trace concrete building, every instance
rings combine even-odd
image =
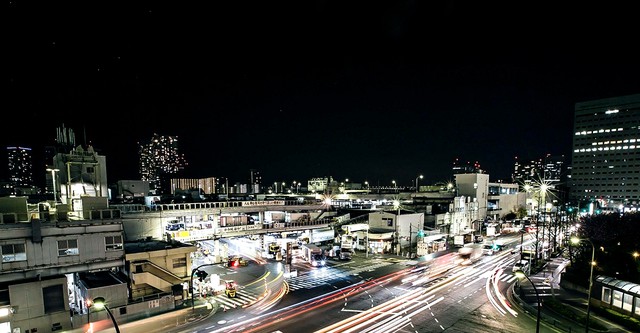
[[[640,94],[624,96],[576,103],[575,108],[572,159],[572,171],[570,183],[570,200],[582,208],[590,206],[592,210],[599,208],[611,208],[636,210],[640,202]]]
[[[489,183],[489,188],[488,186],[489,194],[487,200],[487,214],[494,220],[499,220],[509,213],[517,213],[520,208],[526,209],[526,193],[521,191],[519,184],[509,183]]]
[[[7,317],[0,318],[0,332],[45,332],[71,329],[73,322],[73,304],[84,303],[84,298],[79,298],[74,287],[78,282],[76,273],[104,271],[106,275],[124,266],[124,250],[122,246],[122,223],[120,219],[95,219],[68,221],[56,221],[55,216],[50,216],[44,205],[29,205],[25,197],[0,198],[0,240],[2,255],[0,275],[0,307],[5,307],[9,309]],[[123,288],[126,296],[126,282]]]
[[[29,204],[26,197],[2,197],[0,203],[0,307],[7,315],[0,318],[0,332],[48,332],[82,327],[87,332],[90,328],[88,322],[107,318],[105,311],[98,311],[92,307],[92,300],[98,297],[104,297],[118,322],[125,322],[172,310],[187,297],[187,286],[191,273],[191,255],[197,247],[174,241],[160,241],[147,238],[130,242],[125,239],[123,218],[120,210],[108,207],[106,198],[96,197],[83,197],[77,202],[78,212],[69,212],[64,209],[58,211],[49,206],[49,202]]]

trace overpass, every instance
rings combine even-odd
[[[109,207],[120,210],[127,241],[147,238],[164,239],[169,238],[184,242],[190,242],[231,237],[235,237],[273,233],[304,230],[328,227],[333,217],[326,214],[327,206],[315,201],[285,200],[265,200],[261,201],[234,201],[165,204],[151,205],[113,205]]]

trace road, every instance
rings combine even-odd
[[[486,256],[467,266],[460,266],[455,254],[448,254],[426,261],[420,261],[374,256],[365,257],[361,254],[349,262],[331,261],[326,268],[312,268],[302,261],[294,264],[299,273],[297,277],[284,278],[281,263],[270,262],[259,267],[245,267],[231,270],[228,275],[250,276],[253,281],[240,289],[238,299],[229,299],[221,295],[213,298],[215,306],[222,310],[204,320],[184,326],[170,332],[305,332],[329,333],[338,332],[535,332],[535,317],[521,313],[512,306],[506,296],[515,279],[511,267],[519,254],[505,250]],[[519,243],[520,239],[515,237],[506,241],[510,248]],[[540,332],[554,332],[544,326]],[[261,275],[255,273],[258,268],[264,269]]]

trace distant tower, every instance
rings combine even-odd
[[[260,193],[262,179],[261,175],[259,171],[254,169],[250,169],[250,180],[249,185],[250,183],[249,193]]]
[[[139,169],[141,180],[150,181],[151,189],[155,190],[155,194],[166,194],[171,193],[169,180],[187,165],[184,156],[179,153],[178,146],[178,136],[162,136],[155,133],[148,143],[139,143],[139,152],[140,156],[139,165]]]
[[[544,179],[545,173],[545,169],[546,165],[543,163],[543,159],[534,160],[530,160],[528,163],[519,161],[517,157],[514,166],[514,172],[512,176],[513,181],[521,185],[539,183]],[[549,170],[550,174],[555,171],[555,166]]]
[[[12,194],[22,194],[22,189],[33,188],[33,165],[32,152],[31,148],[21,147],[11,147],[7,147],[9,178],[12,188]]]
[[[478,161],[474,162],[475,163],[467,162],[464,164],[460,163],[459,159],[457,157],[454,161],[452,168],[452,172],[454,176],[457,174],[463,174],[480,173],[484,173]]]

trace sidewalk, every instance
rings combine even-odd
[[[580,332],[586,329],[585,322],[580,322],[575,318],[569,318],[544,305],[546,300],[554,299],[568,307],[575,313],[586,315],[588,294],[563,287],[561,283],[562,272],[569,263],[567,258],[560,256],[548,260],[539,272],[532,272],[529,278],[535,285],[542,303],[541,314],[541,326],[554,327],[555,331],[566,332]],[[536,320],[537,312],[537,297],[534,289],[528,280],[524,279],[518,283],[520,287],[515,286],[510,290],[514,300],[514,304],[530,315]],[[599,329],[590,326],[588,331],[616,333],[630,333],[631,331],[596,314],[591,308],[590,319],[607,329]]]

